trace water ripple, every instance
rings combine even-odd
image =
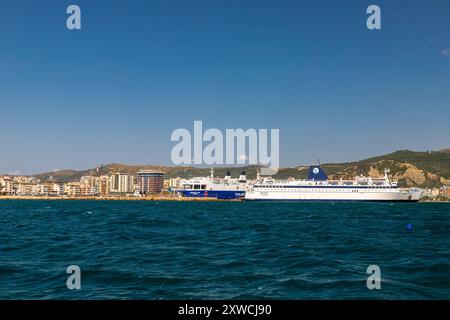
[[[0,299],[271,299],[450,299],[450,205],[446,203],[395,204],[341,203],[286,203],[196,202],[90,201],[21,201],[1,200],[0,205]],[[82,271],[82,290],[68,290],[66,286],[66,267],[73,264],[79,265]],[[379,265],[382,272],[382,290],[367,290],[367,267],[373,264]],[[408,223],[414,224],[412,233],[405,228]]]

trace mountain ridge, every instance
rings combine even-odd
[[[385,168],[389,169],[392,177],[398,180],[400,186],[438,187],[444,185],[450,185],[450,148],[437,151],[426,151],[422,152],[407,150],[400,150],[384,155],[372,157],[357,161],[338,163],[325,163],[321,165],[331,179],[352,179],[355,175],[382,176]],[[52,177],[54,181],[62,183],[78,181],[81,176],[92,174],[108,174],[115,172],[121,172],[135,176],[138,170],[147,169],[166,172],[166,178],[189,178],[197,176],[206,176],[210,174],[210,168],[200,168],[189,166],[138,165],[112,163],[104,166],[97,172],[96,168],[84,170],[61,170],[33,175],[42,181],[47,181]],[[249,178],[255,178],[258,166],[244,166],[240,167],[217,167],[213,169],[216,176],[224,176],[227,171],[231,172],[232,176],[237,177],[242,169],[246,171]],[[284,179],[289,177],[302,179],[306,178],[307,166],[299,165],[300,166],[280,168],[279,172],[274,177],[280,179]]]

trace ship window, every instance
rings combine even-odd
[[[201,189],[204,189],[202,190],[206,189],[206,185],[201,185]]]
[[[200,189],[200,185],[194,185],[194,188],[195,190]]]

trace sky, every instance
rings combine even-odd
[[[108,163],[155,164],[171,165],[170,153],[174,143],[170,141],[171,132],[179,127],[193,130],[193,120],[202,120],[204,128],[255,128],[280,129],[280,162],[283,167],[306,164],[319,159],[323,162],[353,161],[402,149],[419,150],[437,150],[450,147],[450,2],[445,0],[421,1],[351,1],[181,0],[177,1],[57,0],[27,1],[1,1],[0,13],[0,174],[30,174],[61,169],[85,169]],[[81,7],[81,30],[67,30],[67,8],[71,3]],[[381,9],[381,30],[368,30],[366,7],[376,3]]]

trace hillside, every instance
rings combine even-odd
[[[374,157],[360,161],[338,164],[327,164],[323,165],[324,168],[332,178],[350,178],[360,174],[374,176],[382,176],[385,167],[389,169],[393,178],[399,180],[399,184],[405,186],[437,187],[443,185],[450,185],[450,149],[444,149],[446,150],[427,152],[417,152],[406,150],[398,151],[387,155]]]
[[[436,187],[444,185],[450,185],[450,148],[441,151],[425,152],[419,152],[404,150],[381,156],[374,157],[359,161],[343,163],[326,163],[321,165],[331,178],[341,178],[348,179],[361,174],[374,177],[383,175],[384,168],[390,169],[392,177],[399,180],[400,185],[407,186]],[[103,167],[100,174],[109,174],[116,171],[134,175],[141,169],[149,169],[166,172],[166,178],[180,177],[185,178],[209,175],[210,168],[197,168],[185,166],[176,167],[168,166],[130,165],[120,164],[110,164]],[[58,182],[65,182],[78,181],[81,176],[96,173],[95,168],[81,171],[71,170],[65,170],[34,175],[43,181],[47,181],[51,177]],[[224,176],[228,169],[233,177],[237,177],[241,170],[246,170],[248,178],[256,178],[257,166],[247,166],[249,167],[214,168],[215,176]],[[306,178],[307,166],[299,166],[292,168],[281,168],[275,178],[283,179],[288,177],[299,178]]]

